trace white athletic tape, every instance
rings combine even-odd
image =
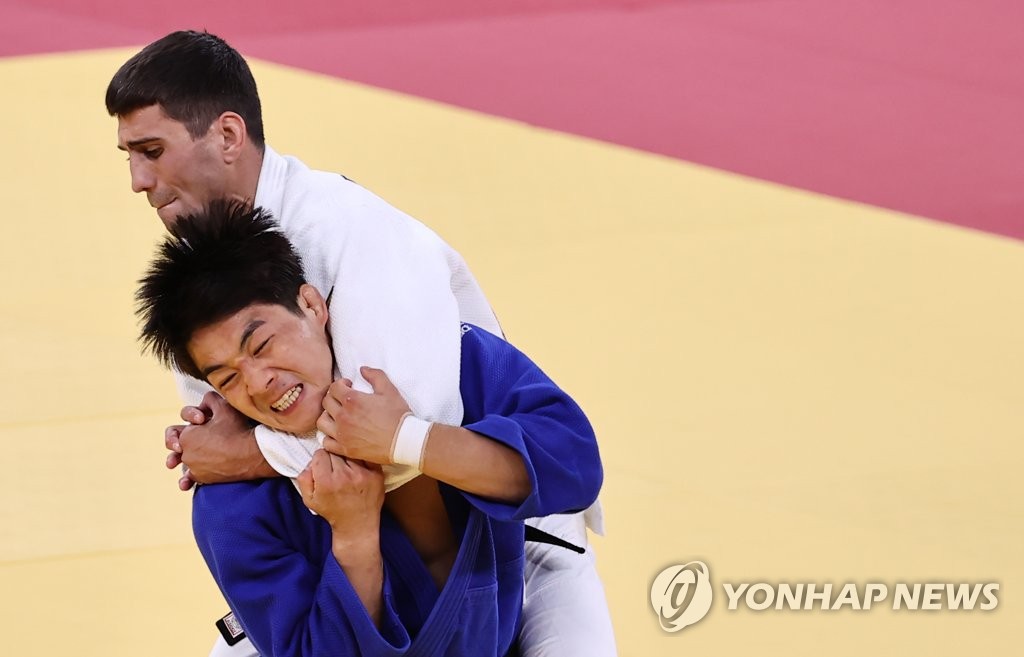
[[[412,466],[421,469],[421,464],[426,444],[432,424],[407,413],[402,418],[394,440],[392,452],[392,461],[397,464]]]

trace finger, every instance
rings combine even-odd
[[[314,492],[315,480],[309,467],[308,466],[298,475],[297,482],[299,487],[300,493],[304,500],[308,500],[312,498]]]
[[[346,459],[344,456],[333,454],[324,450],[322,450],[325,456],[327,467],[329,467],[332,474],[336,474],[340,471],[344,469],[346,463]]]
[[[180,454],[176,452],[172,452],[166,457],[165,464],[168,469],[174,469],[178,467],[182,463]]]
[[[204,396],[199,408],[205,413],[208,418],[213,416],[216,411],[224,407],[225,403],[223,397],[213,391],[209,391]]]
[[[367,463],[361,459],[346,459],[348,466],[352,469],[357,471],[368,470]]]
[[[335,454],[329,454],[330,461],[333,471],[336,472],[342,471],[350,469],[350,460],[343,456]]]
[[[325,436],[322,446],[324,450],[332,454],[340,456],[347,456],[346,452],[345,445],[331,436]]]
[[[322,449],[318,449],[314,454],[308,467],[311,471],[314,478],[322,477],[326,477],[331,471],[330,455]]]
[[[330,385],[328,397],[332,397],[341,401],[352,391],[352,385],[350,380],[346,379],[337,379]]]
[[[325,434],[325,437],[333,437],[337,432],[337,425],[331,416],[326,411],[319,416],[316,425],[318,430]]]
[[[191,489],[196,484],[189,476],[184,476],[178,479],[179,490],[183,491],[187,491]]]
[[[179,441],[179,437],[181,430],[185,427],[182,425],[173,425],[165,428],[165,447],[169,450],[180,453],[181,449]]]
[[[323,400],[323,411],[333,418],[342,410],[342,404],[340,400],[331,395],[326,395]]]
[[[366,366],[360,367],[360,372],[364,378],[371,386],[375,393],[383,393],[395,388],[383,370]]]
[[[202,408],[195,406],[186,406],[181,409],[180,416],[184,422],[192,424],[201,424],[205,422],[208,417]]]
[[[201,436],[205,429],[204,425],[188,425],[182,427],[177,438],[180,453],[184,454],[186,450],[190,450],[195,443],[195,439],[197,435]]]
[[[335,438],[331,438],[330,436],[325,436],[323,446],[326,451],[333,454],[347,458],[349,457],[349,452],[347,444]]]

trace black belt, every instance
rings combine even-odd
[[[585,549],[530,525],[525,525],[525,541],[530,542],[549,544],[567,549],[580,554],[585,553]]]

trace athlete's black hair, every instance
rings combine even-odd
[[[151,352],[164,364],[199,379],[205,379],[188,353],[187,346],[195,332],[256,303],[280,305],[297,314],[302,314],[297,299],[305,280],[300,257],[268,212],[236,202],[216,200],[201,213],[177,218],[171,233],[159,247],[136,292],[137,314],[142,325],[140,336],[144,351]]]
[[[263,149],[265,140],[260,101],[255,80],[244,58],[221,38],[206,32],[177,31],[149,44],[120,67],[106,89],[106,108],[111,116],[122,116],[144,107],[159,105],[167,116],[184,124],[194,140],[206,134],[214,120],[226,111],[236,112],[243,118],[249,138],[258,148]]]

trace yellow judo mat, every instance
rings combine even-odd
[[[1011,654],[1017,650],[1024,584],[1021,468],[1024,451],[1024,243],[812,194],[262,62],[256,62],[269,144],[316,167],[344,173],[434,228],[466,256],[511,338],[579,401],[596,425],[606,468],[606,537],[593,540],[622,655]],[[130,193],[128,171],[102,103],[106,82],[132,49],[0,60],[4,237],[0,242],[0,357],[3,362],[0,500],[0,630],[3,655],[205,656],[215,637],[213,621],[227,610],[191,539],[189,495],[176,490],[177,475],[163,468],[162,428],[174,422],[179,405],[170,377],[138,352],[132,302],[133,287],[163,229],[143,198]],[[731,610],[723,584],[846,584],[886,583],[889,599],[863,609],[755,609],[745,597]],[[650,603],[651,584],[663,568],[697,559],[708,565],[715,595],[708,617],[680,632],[665,632]],[[996,609],[893,610],[893,590],[898,583],[998,583]]]

